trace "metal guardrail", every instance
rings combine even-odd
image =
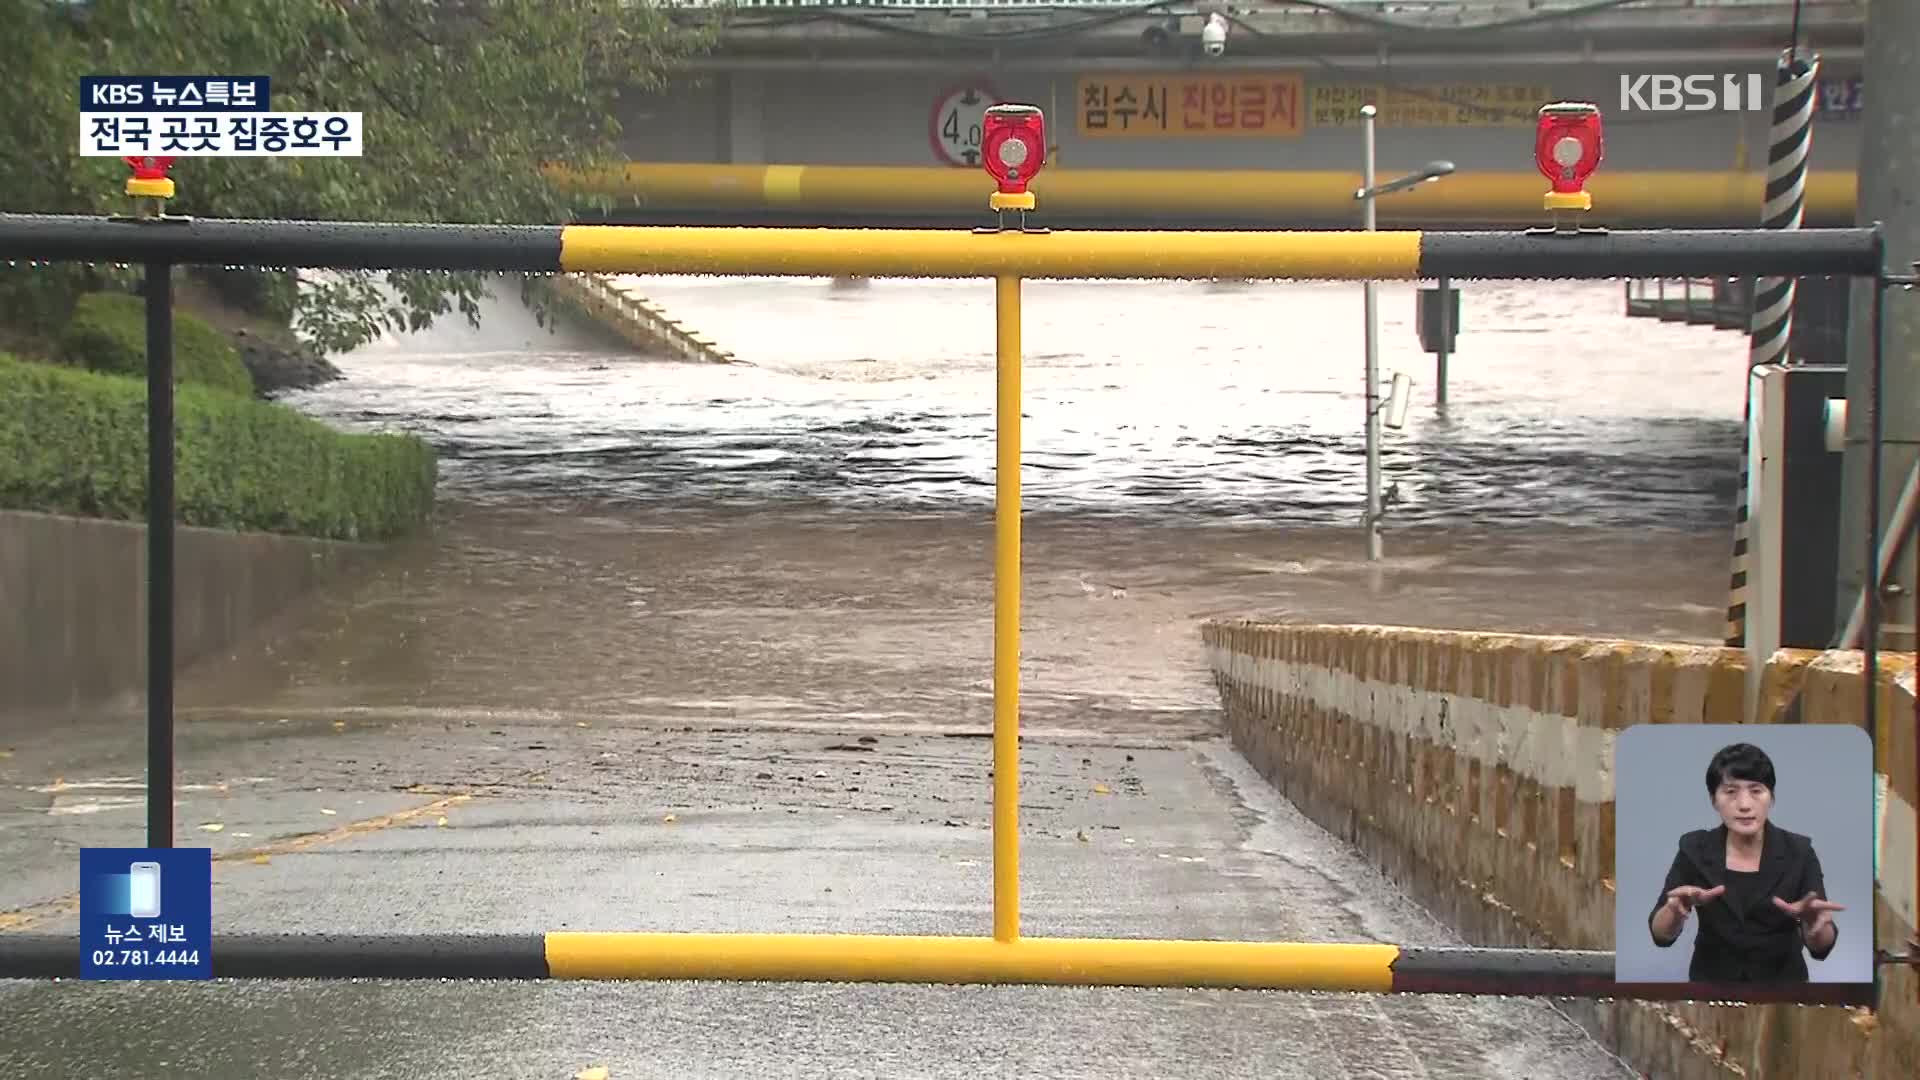
[[[0,258],[48,261],[92,261],[349,269],[453,269],[521,272],[836,277],[1036,278],[1134,280],[1226,278],[1359,281],[1415,278],[1584,280],[1716,275],[1879,275],[1883,239],[1878,228],[1467,232],[1405,230],[1359,231],[1006,231],[575,225],[460,225],[171,218],[145,220],[0,212]]]
[[[640,350],[664,354],[678,360],[711,363],[738,363],[733,354],[687,328],[645,298],[624,289],[599,274],[563,274],[555,277],[551,283],[557,293],[583,310],[590,317]]]
[[[727,224],[839,224],[834,220],[905,225],[897,216],[913,215],[939,227],[966,228],[978,221],[979,199],[975,173],[951,167],[789,164],[723,164],[643,161],[594,170],[544,169],[550,181],[574,195],[614,195],[624,208],[616,213],[660,224],[694,224],[670,219],[673,214],[707,213]],[[1358,170],[1065,168],[1034,181],[1051,221],[1078,230],[1102,219],[1129,219],[1164,230],[1270,229],[1356,222],[1352,195],[1363,179]],[[1746,226],[1754,223],[1767,188],[1764,172],[1625,170],[1591,179],[1595,224],[1644,227]],[[1489,225],[1508,228],[1538,219],[1541,179],[1537,170],[1473,170],[1399,194],[1378,209],[1382,225]],[[1814,170],[1806,177],[1805,208],[1808,226],[1851,225],[1855,220],[1857,179],[1852,171]],[[739,220],[759,211],[769,214],[765,222]]]
[[[1613,952],[1409,947],[1382,944],[1198,941],[803,934],[552,932],[506,935],[215,935],[210,942],[212,976],[225,979],[697,980],[1219,988],[1656,1000],[1743,1000],[1835,1005],[1871,1005],[1870,984],[1784,984],[1616,983]],[[0,934],[0,979],[77,978],[81,951],[77,939],[47,934]]]
[[[1693,325],[1711,325],[1717,329],[1747,331],[1751,329],[1754,303],[1752,278],[1709,277],[1663,278],[1649,280],[1635,279],[1625,283],[1626,313],[1629,317],[1657,319],[1664,322],[1683,322]]]

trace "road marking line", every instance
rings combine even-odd
[[[390,814],[347,824],[326,832],[304,834],[268,844],[212,856],[213,863],[250,862],[260,856],[290,853],[388,828],[471,801],[475,796],[468,794],[458,794]],[[0,933],[25,930],[56,917],[78,912],[80,896],[77,893],[0,913]]]

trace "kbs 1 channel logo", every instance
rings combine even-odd
[[[361,112],[272,112],[268,76],[88,76],[80,79],[80,150],[83,157],[157,156],[172,157],[360,157],[364,148]]]
[[[1681,112],[1716,111],[1761,111],[1771,107],[1766,83],[1760,74],[1701,75],[1649,74],[1619,76],[1621,111]]]

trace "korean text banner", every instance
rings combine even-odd
[[[1356,83],[1316,83],[1308,91],[1308,110],[1313,126],[1348,126],[1360,123],[1360,107],[1372,103],[1378,110],[1375,123],[1381,127],[1534,127],[1540,107],[1555,100],[1551,86],[1498,83],[1474,83],[1387,85]]]
[[[1303,77],[1297,73],[1239,73],[1216,75],[1130,75],[1082,77],[1077,86],[1077,128],[1080,135],[1094,137],[1298,137],[1303,127]]]
[[[80,112],[152,113],[197,112],[268,111],[270,107],[270,79],[266,76],[203,76],[150,75],[146,76],[85,76],[80,79]]]
[[[362,113],[310,113],[206,113],[190,115],[84,114],[80,126],[80,152],[82,156],[252,157],[363,156]]]

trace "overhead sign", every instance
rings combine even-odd
[[[936,99],[930,120],[930,139],[936,159],[953,166],[980,167],[983,123],[987,109],[1003,100],[996,90],[984,82],[971,82],[948,88]]]
[[[1092,137],[1297,137],[1303,130],[1303,78],[1299,73],[1247,74],[1208,76],[1154,75],[1085,77],[1077,86],[1077,128],[1080,135]]]
[[[1387,86],[1372,84],[1316,83],[1309,91],[1309,109],[1314,126],[1348,126],[1360,123],[1360,107],[1371,102],[1379,110],[1375,123],[1382,127],[1532,127],[1536,122],[1540,106],[1556,100],[1551,86],[1497,83],[1429,84]]]

